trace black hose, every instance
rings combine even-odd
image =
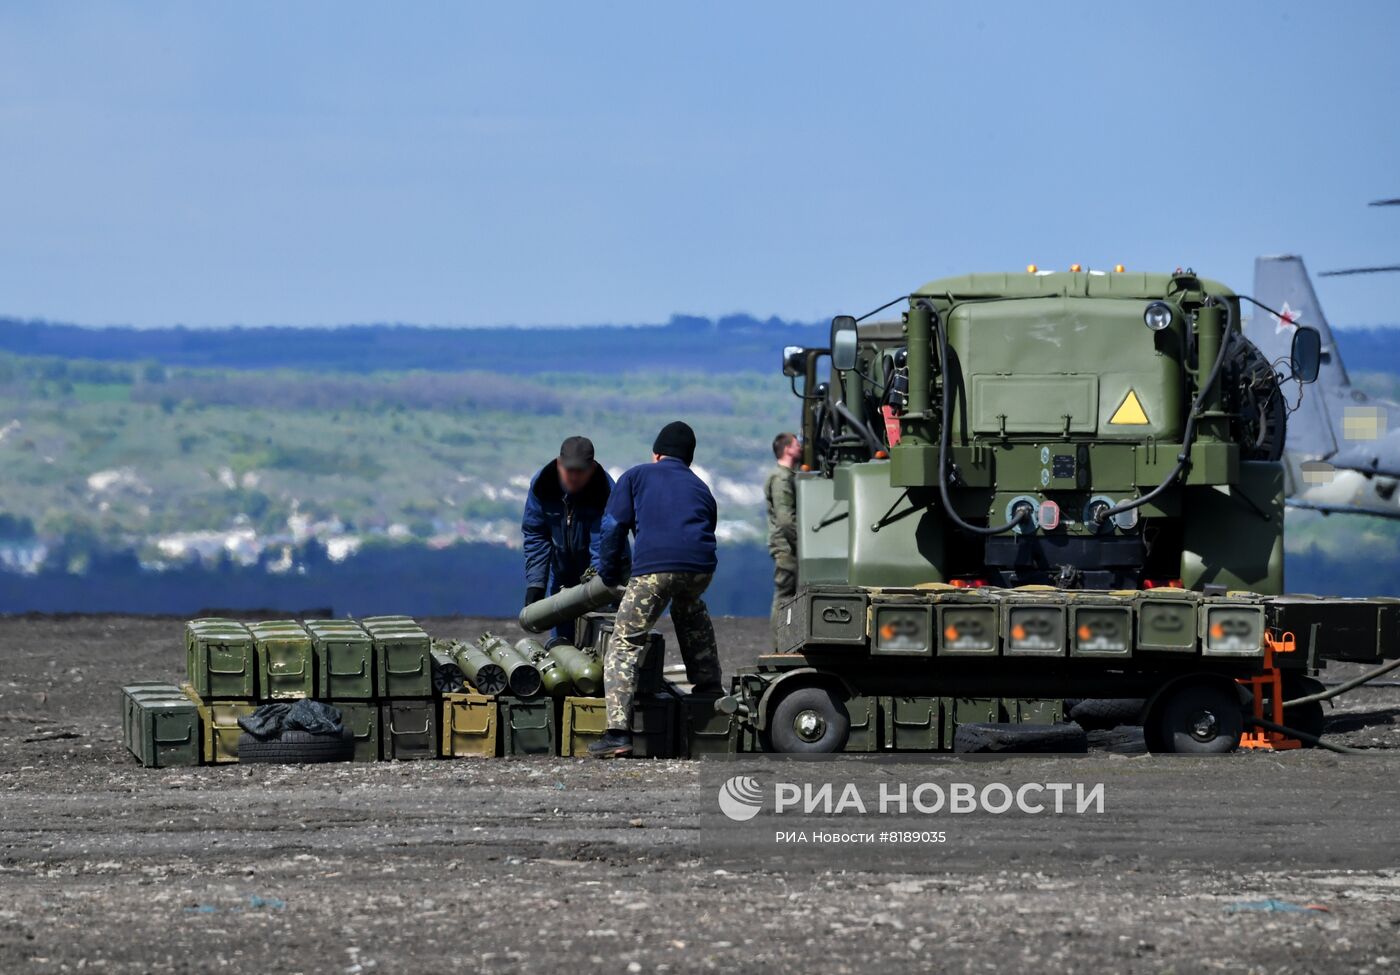
[[[854,428],[871,452],[872,456],[883,449],[878,439],[866,424],[858,419],[852,411],[842,401],[838,400],[833,405],[834,410],[850,427]]]
[[[1400,668],[1400,660],[1395,660],[1375,669],[1323,691],[1284,702],[1284,707],[1291,707],[1304,704],[1329,700],[1385,674]]]
[[[1317,736],[1281,725],[1265,719],[1252,716],[1246,716],[1246,722],[1273,732],[1280,733],[1308,744],[1341,754],[1352,755],[1366,755],[1368,750],[1358,749],[1325,741]]]
[[[1211,296],[1207,302],[1218,302],[1224,305],[1226,319],[1216,360],[1205,381],[1201,386],[1189,412],[1183,438],[1182,450],[1173,469],[1157,487],[1138,498],[1118,504],[1097,513],[1094,517],[1095,524],[1101,524],[1107,519],[1142,506],[1154,500],[1176,483],[1189,465],[1190,450],[1194,440],[1200,412],[1211,389],[1217,381],[1228,356],[1233,318],[1233,310],[1228,301]]]
[[[949,346],[947,332],[932,306],[927,305],[939,339],[940,372],[942,381],[941,400],[941,428],[938,460],[940,496],[948,517],[956,525],[965,531],[979,536],[992,536],[1012,530],[1028,518],[1030,513],[1024,511],[1001,526],[976,526],[964,521],[954,508],[948,490],[948,455],[950,446],[953,417],[950,407],[950,393],[952,381],[949,369]]]

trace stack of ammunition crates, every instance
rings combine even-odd
[[[274,620],[249,623],[223,618],[196,619],[185,624],[186,683],[133,684],[122,689],[124,739],[131,752],[147,767],[238,762],[239,721],[264,703],[311,698],[336,706],[354,737],[354,761],[541,755],[581,756],[607,727],[601,663],[614,631],[610,614],[589,614],[580,627],[580,647],[546,648],[530,638],[513,646],[487,633],[475,645],[433,640],[411,617],[385,616],[353,620]],[[734,752],[740,739],[732,718],[715,713],[712,700],[689,699],[663,680],[664,639],[653,632],[641,671],[633,724],[637,756],[662,757]],[[451,680],[434,682],[434,664],[453,671]]]

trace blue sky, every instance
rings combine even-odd
[[[661,321],[674,312],[815,318],[871,308],[931,277],[970,270],[1087,265],[1163,269],[1187,264],[1248,291],[1254,254],[1300,251],[1313,269],[1400,260],[1400,208],[1367,208],[1368,200],[1400,194],[1400,71],[1393,53],[1400,3],[675,4],[239,3],[127,4],[4,3],[0,14],[0,313],[99,324],[328,324],[377,321],[465,324]],[[1400,275],[1322,281],[1319,293],[1333,323],[1400,322]]]

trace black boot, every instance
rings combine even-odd
[[[607,759],[631,756],[633,751],[632,734],[627,730],[610,728],[600,739],[588,746],[589,757]]]

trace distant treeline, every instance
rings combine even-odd
[[[270,327],[190,328],[88,327],[0,318],[0,350],[21,355],[148,363],[156,366],[238,369],[294,368],[300,370],[359,373],[414,370],[455,371],[469,370],[519,374],[551,372],[623,372],[650,369],[720,373],[775,370],[785,344],[824,345],[828,326],[736,315],[715,320],[676,315],[665,325],[629,326],[594,325],[571,327],[429,328],[406,325],[360,325],[331,328]]]

